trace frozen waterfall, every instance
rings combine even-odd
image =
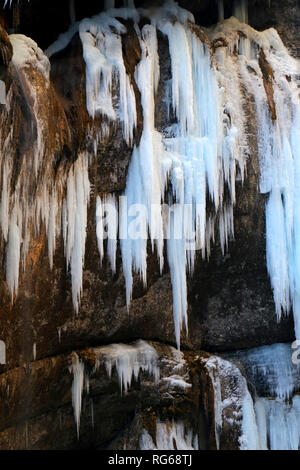
[[[256,445],[251,448],[266,450],[298,450],[300,446],[300,399],[299,395],[300,387],[300,365],[293,363],[292,349],[290,344],[274,344],[244,351],[240,351],[226,357],[237,365],[242,366],[248,381],[255,386],[257,394],[253,399],[251,406],[243,411],[244,434],[254,433],[252,429],[256,429],[257,439]],[[248,421],[249,411],[254,419]]]
[[[182,325],[188,332],[186,279],[188,272],[193,272],[196,249],[201,250],[203,256],[209,256],[210,240],[214,238],[214,227],[218,220],[221,248],[225,251],[229,238],[234,236],[233,219],[233,206],[235,202],[235,182],[237,170],[243,179],[246,151],[243,120],[238,117],[242,104],[241,100],[228,121],[229,102],[218,85],[217,73],[212,64],[209,50],[193,30],[193,16],[172,2],[167,2],[164,7],[150,17],[151,23],[140,30],[138,24],[138,10],[118,11],[118,17],[131,17],[134,21],[143,57],[135,70],[135,80],[140,91],[143,114],[143,131],[139,145],[134,147],[124,195],[125,204],[120,204],[119,211],[121,249],[128,309],[131,301],[133,282],[133,271],[138,272],[145,285],[147,281],[147,242],[148,236],[159,260],[161,271],[164,263],[164,240],[167,239],[167,255],[173,290],[173,303],[176,340],[179,348]],[[160,133],[155,127],[155,96],[159,83],[160,71],[157,47],[157,30],[168,36],[172,74],[170,89],[172,110],[177,122]],[[116,10],[109,10],[79,27],[84,46],[90,48],[92,24],[99,37],[113,24],[118,33],[122,33],[122,26],[113,17]],[[132,135],[135,122],[135,113],[122,111],[119,117],[127,131],[124,136]],[[87,106],[92,116],[102,100],[95,95],[87,81]],[[110,220],[106,220],[101,228],[101,220],[97,224],[98,245],[101,259],[103,254],[104,225],[111,232]],[[98,197],[97,216],[104,214],[107,204]],[[214,205],[215,213],[208,214],[206,210],[207,192]],[[104,96],[110,101],[111,85],[103,90]],[[106,114],[111,105],[105,107],[105,114],[112,120],[117,119],[114,113]],[[224,194],[228,187],[230,196],[228,201],[224,202]],[[89,78],[92,62],[86,61]],[[59,40],[52,52],[62,46]],[[124,102],[120,88],[120,103]],[[151,15],[146,11],[142,11],[143,16]],[[169,185],[171,189],[166,196],[166,190]],[[101,90],[101,82],[96,85]],[[110,36],[117,35],[111,31]],[[173,204],[168,203],[172,198]]]
[[[119,239],[126,286],[127,309],[131,306],[134,273],[138,274],[146,286],[148,246],[156,253],[161,273],[167,257],[173,292],[173,309],[176,341],[179,348],[182,327],[188,333],[187,302],[187,276],[193,273],[196,253],[209,257],[211,242],[215,240],[217,230],[223,254],[234,235],[234,205],[236,201],[236,181],[243,181],[249,149],[246,128],[245,91],[255,98],[258,130],[257,140],[261,171],[260,191],[268,195],[266,211],[267,261],[278,319],[293,307],[296,335],[300,338],[300,319],[299,202],[298,187],[300,107],[297,81],[299,77],[299,62],[291,58],[274,28],[259,33],[247,25],[247,1],[235,1],[233,17],[223,20],[223,4],[219,2],[220,23],[203,31],[195,25],[193,15],[169,0],[160,8],[149,10],[131,7],[115,9],[112,2],[107,2],[107,10],[92,18],[75,23],[46,52],[49,57],[66,47],[76,32],[80,35],[86,67],[86,106],[91,117],[102,115],[102,125],[94,146],[96,152],[98,140],[108,132],[110,122],[119,122],[122,128],[124,140],[133,147],[125,191],[119,201],[115,195],[97,196],[97,234],[99,253],[102,261],[106,244],[112,270],[116,270],[116,255]],[[42,157],[44,150],[45,126],[36,101],[37,140],[31,169],[25,160],[22,166],[35,174],[38,187],[36,199],[32,202],[27,196],[30,181],[20,180],[14,189],[13,206],[8,203],[11,186],[12,161],[9,157],[1,162],[2,190],[0,207],[2,235],[7,244],[6,270],[8,286],[13,300],[18,291],[20,263],[25,265],[32,224],[38,234],[43,223],[48,237],[49,259],[52,268],[58,234],[63,233],[67,265],[71,272],[74,310],[78,313],[82,288],[82,272],[84,264],[88,205],[90,194],[88,167],[93,155],[83,153],[67,174],[51,188],[49,178],[40,179],[41,172],[51,173]],[[10,35],[14,51],[13,65],[32,96],[38,98],[36,85],[30,83],[26,75],[31,65],[49,82],[50,62],[33,41],[21,35]],[[125,67],[122,49],[122,37],[127,31],[123,20],[132,20],[141,50],[141,59],[132,78]],[[160,60],[158,52],[157,32],[167,37],[171,64],[171,79],[160,85]],[[156,96],[159,86],[164,86],[169,117],[173,116],[163,129],[157,130],[155,122]],[[140,142],[133,144],[137,123],[137,104],[132,82],[133,77],[140,92],[143,118],[143,127]],[[113,206],[108,223],[103,223],[108,205]],[[146,18],[149,24],[140,27],[140,18]],[[212,51],[209,45],[224,41]],[[13,136],[8,136],[7,147]]]
[[[100,271],[106,255],[113,275],[117,274],[121,263],[125,284],[127,309],[130,314],[135,275],[147,286],[147,268],[150,252],[157,258],[160,275],[167,266],[172,286],[175,341],[180,350],[181,334],[188,334],[188,277],[193,274],[197,256],[209,259],[212,243],[217,242],[224,255],[234,237],[234,209],[247,172],[247,163],[252,156],[249,142],[253,137],[257,149],[260,173],[258,191],[265,196],[266,238],[266,259],[274,300],[274,315],[279,320],[293,310],[296,339],[300,340],[300,134],[299,61],[291,57],[275,28],[259,32],[248,25],[248,0],[233,0],[233,17],[225,19],[224,0],[217,1],[219,23],[204,29],[196,25],[193,15],[171,0],[156,8],[135,8],[132,1],[124,2],[127,6],[117,9],[113,0],[105,0],[105,12],[75,23],[75,10],[71,8],[72,25],[44,53],[34,41],[23,35],[9,35],[13,50],[11,73],[24,97],[25,104],[31,111],[35,137],[31,158],[22,154],[19,159],[19,173],[15,175],[12,128],[7,131],[0,154],[0,227],[5,256],[4,266],[8,293],[13,304],[18,293],[32,240],[42,234],[46,237],[50,269],[55,269],[55,254],[61,237],[67,271],[70,275],[72,302],[76,314],[80,312],[90,203],[94,195],[94,185],[89,176],[89,169],[97,154],[97,146],[109,136],[110,128],[119,128],[131,155],[123,190],[103,194],[101,187],[95,190],[96,232]],[[201,360],[211,382],[214,401],[214,430],[217,450],[222,448],[223,431],[234,424],[238,431],[240,449],[297,450],[300,446],[300,366],[293,363],[290,344],[275,344]],[[41,102],[41,88],[51,89],[50,57],[67,47],[76,33],[80,38],[85,66],[86,111],[98,129],[88,129],[89,144],[56,172],[53,155],[46,145],[49,130]],[[100,370],[117,382],[117,394],[127,396],[133,383],[144,374],[156,385],[160,382],[159,357],[154,347],[142,340],[129,345],[115,344],[93,348],[95,362],[93,370],[87,368],[83,357],[75,354],[69,371],[73,374],[72,402],[78,436],[83,405],[84,386],[89,393],[89,379]],[[156,421],[156,441],[144,427],[139,442],[140,449],[198,449],[198,435],[182,421]],[[124,42],[130,22],[139,49],[137,63],[130,72],[124,56]],[[177,374],[175,370],[160,381],[167,386],[174,387],[182,393],[192,387],[191,377]],[[170,79],[164,79],[159,46],[164,37],[170,62]],[[248,136],[249,99],[255,111],[256,136]],[[162,126],[157,124],[157,102],[159,93],[167,117]],[[13,92],[9,89],[4,105],[7,113],[13,105]],[[9,125],[3,112],[0,131]],[[36,342],[32,353],[36,360]]]

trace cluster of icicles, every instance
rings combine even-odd
[[[293,304],[297,336],[300,337],[300,211],[300,188],[299,181],[300,147],[299,132],[300,120],[297,84],[298,63],[290,57],[274,28],[260,33],[233,17],[206,31],[210,39],[225,38],[223,47],[218,47],[212,57],[210,47],[201,41],[195,29],[193,16],[170,0],[162,7],[151,11],[132,8],[111,9],[95,17],[74,24],[46,52],[49,57],[66,46],[78,30],[82,42],[86,71],[87,110],[92,117],[99,114],[107,118],[99,135],[107,131],[107,121],[118,121],[122,124],[124,139],[131,145],[137,120],[135,94],[123,62],[121,35],[126,34],[126,28],[118,19],[132,19],[143,55],[135,71],[135,80],[140,91],[143,114],[143,130],[139,145],[133,148],[124,197],[119,204],[114,194],[102,199],[97,196],[97,234],[100,259],[104,256],[103,231],[108,228],[107,250],[112,270],[116,268],[117,238],[120,243],[128,309],[131,301],[134,272],[138,273],[146,285],[147,263],[147,237],[151,240],[152,250],[156,252],[162,270],[164,263],[164,247],[165,243],[173,290],[173,306],[176,340],[179,348],[183,323],[187,332],[187,274],[193,271],[196,248],[209,257],[211,241],[218,226],[221,249],[225,251],[229,239],[234,236],[233,219],[236,179],[243,180],[248,153],[244,88],[255,99],[258,134],[258,145],[261,168],[261,192],[269,193],[267,208],[267,259],[278,317]],[[49,257],[52,266],[57,235],[63,233],[67,263],[71,271],[74,309],[78,311],[81,297],[89,196],[88,161],[93,156],[81,154],[70,170],[53,188],[46,177],[42,182],[35,205],[28,209],[28,197],[17,186],[12,200],[14,204],[9,206],[9,176],[13,162],[2,159],[2,194],[0,207],[2,231],[7,244],[7,282],[13,298],[17,292],[21,250],[25,263],[31,223],[38,229],[43,221],[48,235]],[[166,105],[176,122],[160,132],[155,128],[155,95],[159,85],[160,73],[157,38],[158,30],[168,38],[172,78],[165,83]],[[262,49],[274,73],[274,98],[278,119],[272,121],[264,88],[262,72],[257,58]],[[14,51],[13,63],[20,68],[33,61],[30,56],[34,47],[24,36],[12,35]],[[42,123],[37,116],[38,134],[33,169],[38,172],[44,148]],[[48,81],[49,63],[35,46],[35,66],[43,69]],[[241,20],[246,18],[245,8],[235,9]],[[213,202],[214,211],[206,211],[207,196]],[[150,21],[140,29],[138,20],[143,16]],[[129,226],[135,220],[135,232],[133,237]],[[164,211],[166,204],[173,207],[171,211]],[[59,197],[65,184],[65,197]],[[118,82],[118,97],[113,85]],[[146,210],[136,212],[136,205]]]
[[[161,271],[164,264],[164,240],[166,239],[168,261],[173,289],[173,304],[176,339],[179,347],[181,329],[184,322],[187,331],[187,293],[186,280],[187,272],[193,270],[195,257],[195,246],[202,251],[203,256],[209,255],[211,241],[214,237],[216,221],[218,222],[222,251],[226,249],[229,237],[233,235],[233,207],[235,200],[235,183],[237,168],[241,179],[244,173],[246,147],[243,126],[241,100],[238,109],[232,110],[231,121],[228,117],[228,101],[233,100],[238,90],[231,89],[227,97],[220,88],[216,70],[212,65],[209,47],[201,41],[193,30],[193,16],[172,2],[167,2],[164,7],[151,14],[144,10],[127,9],[111,10],[89,20],[84,20],[62,36],[46,51],[49,56],[66,46],[77,28],[83,44],[83,53],[87,66],[87,108],[92,116],[99,113],[112,120],[117,118],[123,125],[124,140],[131,143],[136,120],[136,109],[135,96],[123,62],[121,36],[127,30],[115,17],[133,20],[143,56],[135,69],[135,79],[141,94],[141,101],[143,112],[143,130],[139,146],[134,147],[128,172],[125,193],[120,205],[114,196],[110,195],[105,199],[97,198],[97,232],[100,257],[104,254],[102,228],[107,227],[109,235],[107,249],[112,269],[115,270],[118,232],[120,243],[128,309],[131,301],[134,271],[138,273],[146,285],[147,261],[147,240],[148,236],[159,260]],[[155,95],[159,84],[160,72],[157,39],[157,30],[168,37],[171,60],[172,80],[165,84],[166,99],[177,123],[165,128],[164,132],[159,132],[155,127]],[[114,100],[112,83],[114,74],[119,78],[119,99],[118,110],[113,107]],[[213,214],[206,214],[207,192],[216,209]],[[140,30],[138,25],[140,15],[147,17],[152,21]],[[171,206],[174,201],[173,211],[165,211],[165,203]],[[136,222],[134,234],[130,232],[131,221]],[[225,203],[224,196],[227,187],[230,195]],[[138,204],[144,211],[134,212]],[[112,206],[117,210],[111,211],[107,206]],[[171,188],[165,196],[167,185]]]
[[[139,446],[140,450],[198,450],[198,436],[193,434],[192,429],[185,429],[184,423],[180,421],[179,422],[171,421],[162,422],[157,418],[156,426],[155,443],[147,430],[143,429],[139,442]]]
[[[297,450],[300,446],[300,397],[299,354],[295,351],[294,364],[291,360],[291,344],[275,344],[257,348],[229,353],[226,359],[214,355],[201,359],[210,377],[214,393],[215,440],[217,449],[222,448],[222,429],[226,426],[235,427],[238,433],[238,443],[241,450]],[[121,393],[127,393],[133,381],[138,379],[141,372],[145,372],[156,384],[167,379],[172,387],[185,389],[191,383],[185,383],[182,376],[178,376],[182,381],[172,381],[173,376],[160,378],[160,360],[155,348],[146,342],[140,340],[131,345],[115,344],[94,349],[96,359],[94,368],[87,373],[84,363],[75,353],[70,370],[73,374],[72,393],[72,400],[78,436],[80,427],[84,387],[89,394],[89,381],[102,365],[110,378],[115,367]],[[198,436],[194,434],[191,428],[187,429],[181,421],[161,422],[158,418],[156,428],[156,443],[144,428],[140,436],[139,447],[144,450],[155,449],[165,450],[174,448],[174,439],[178,450],[191,449],[198,449]],[[171,347],[175,360],[171,374],[181,368],[185,361],[182,354]],[[252,394],[249,390],[248,383],[252,384]],[[244,376],[239,369],[242,364]]]
[[[245,368],[246,376],[249,381],[257,386],[257,395],[252,399],[249,393],[243,404],[242,433],[240,441],[242,449],[263,450],[298,450],[300,446],[300,415],[299,376],[299,358],[295,365],[291,360],[291,344],[275,344],[271,346],[266,346],[236,353],[239,360]],[[259,389],[259,383],[262,384]]]
[[[222,448],[221,436],[222,430],[225,426],[235,427],[239,435],[239,446],[241,450],[298,450],[300,446],[300,431],[299,358],[293,363],[291,359],[291,344],[275,344],[274,345],[239,351],[227,355],[228,360],[215,356],[203,360],[213,385],[214,395],[215,436],[217,449]],[[248,387],[248,383],[252,383],[251,394]],[[238,370],[242,366],[244,376]]]
[[[146,373],[157,385],[161,381],[168,381],[171,388],[180,389],[190,388],[192,385],[184,380],[188,379],[185,375],[174,375],[175,371],[178,374],[185,364],[184,354],[170,346],[171,358],[163,360],[171,365],[170,376],[160,378],[160,359],[154,347],[145,341],[140,340],[130,345],[122,344],[113,344],[93,349],[96,359],[93,369],[86,370],[85,364],[75,352],[69,371],[73,374],[72,391],[72,402],[77,430],[77,434],[79,438],[81,416],[83,408],[83,390],[89,395],[90,380],[98,371],[103,366],[110,378],[115,368],[118,379],[121,395],[127,393],[132,384],[133,380],[137,381],[141,373]],[[139,446],[141,450],[157,449],[164,450],[171,450],[198,449],[198,437],[191,429],[187,429],[182,421],[162,422],[157,418],[156,429],[156,442],[154,443],[152,438],[147,431],[143,428],[140,438]],[[93,402],[91,398],[91,416],[93,425]]]
[[[126,393],[131,385],[133,379],[137,380],[139,376],[140,372],[147,372],[154,380],[157,384],[160,376],[160,371],[158,363],[158,356],[156,351],[151,345],[144,341],[140,340],[133,345],[119,344],[114,344],[93,349],[97,359],[93,370],[89,372],[85,371],[85,365],[75,352],[70,370],[73,374],[72,393],[72,402],[77,430],[77,434],[79,437],[81,411],[82,409],[82,399],[84,386],[89,393],[89,384],[90,378],[99,368],[103,364],[110,378],[115,367],[118,377],[121,394]]]

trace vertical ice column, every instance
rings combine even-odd
[[[123,126],[123,134],[127,143],[131,145],[133,138],[133,131],[136,126],[137,121],[135,95],[130,79],[127,74],[123,59],[121,34],[126,32],[125,26],[114,18],[103,13],[90,20],[86,19],[79,24],[79,32],[83,47],[83,56],[86,63],[86,85],[87,107],[89,113],[93,118],[97,113],[107,117],[109,121],[114,121],[118,118]],[[118,82],[119,100],[117,107],[114,103],[116,90],[114,89],[116,78]]]
[[[277,450],[299,450],[300,440],[300,417],[299,396],[295,396],[291,402],[289,403],[279,399],[259,398],[256,402],[255,407],[261,445],[262,449]]]
[[[290,139],[294,160],[294,186],[293,190],[294,204],[294,217],[292,247],[293,247],[289,255],[289,264],[290,268],[292,300],[295,329],[295,335],[297,340],[300,340],[300,103],[298,100],[293,106],[293,124],[291,130]]]
[[[80,420],[82,404],[82,395],[84,383],[84,365],[76,353],[71,364],[70,370],[73,374],[72,391],[72,403],[74,411],[74,414],[77,431],[77,436],[79,439]]]
[[[107,240],[107,252],[112,271],[115,273],[116,269],[116,253],[117,247],[118,225],[118,204],[115,195],[109,194],[101,200],[100,196],[97,196],[96,205],[96,229],[98,248],[101,263],[104,255],[104,240]]]
[[[88,175],[88,156],[85,154],[81,154],[69,172],[67,183],[67,191],[66,200],[64,204],[63,219],[63,228],[66,260],[68,268],[70,266],[72,281],[72,298],[75,311],[78,313],[82,288],[82,281],[84,261],[87,224],[87,209],[89,201],[90,191],[90,185]]]
[[[175,331],[175,335],[177,346],[180,349],[180,335],[183,323],[185,324],[186,333],[188,333],[187,304],[186,260],[186,241],[184,231],[184,218],[185,206],[176,204],[174,210],[169,215],[169,231],[170,237],[167,241],[167,250],[168,260],[172,285],[173,303],[173,312]]]
[[[244,427],[250,431],[257,425],[259,448],[274,450],[297,450],[300,443],[300,417],[299,398],[296,394],[300,388],[299,365],[292,363],[292,350],[290,344],[272,344],[274,345],[261,347],[234,353],[230,360],[237,359],[237,363],[241,365],[249,383],[254,384],[256,391],[255,404],[254,408],[255,412],[254,420],[256,424],[251,424],[253,420],[253,409],[247,405],[243,410],[243,419]]]
[[[255,414],[253,401],[248,389],[247,382],[245,378],[234,364],[217,356],[212,356],[207,359],[202,359],[207,370],[213,386],[214,394],[214,409],[215,429],[216,447],[220,449],[222,432],[225,423],[230,426],[235,425],[236,429],[239,433],[239,439],[240,449],[245,450],[259,450],[260,446],[259,437]]]
[[[132,269],[139,273],[145,285],[146,281],[147,259],[147,246],[148,230],[152,244],[152,248],[156,247],[161,269],[163,264],[163,224],[161,210],[161,205],[165,183],[162,173],[161,163],[164,153],[161,135],[154,128],[154,114],[155,110],[154,95],[157,89],[159,78],[159,61],[157,51],[157,44],[156,29],[151,25],[147,25],[142,28],[140,42],[142,53],[142,58],[136,69],[136,81],[140,91],[144,125],[139,147],[134,148],[129,167],[123,203],[120,208],[120,232],[123,269],[126,282],[126,295],[128,308],[131,299],[132,285]]]
[[[248,0],[234,0],[233,16],[234,16],[238,19],[243,23],[248,23]]]
[[[149,433],[144,428],[141,435],[139,444],[141,450],[198,450],[198,436],[193,434],[192,429],[186,430],[183,421],[175,422],[174,420],[171,422],[161,422],[158,418],[156,425],[156,444],[154,444],[153,440]]]
[[[132,345],[118,344],[114,344],[100,348],[98,351],[97,367],[100,362],[104,362],[109,377],[111,377],[113,368],[115,367],[117,372],[121,393],[123,392],[127,393],[128,389],[131,385],[133,378],[137,380],[141,371],[146,372],[153,377],[155,382],[159,381],[160,371],[158,361],[158,356],[156,350],[151,345],[144,341],[140,340]]]
[[[21,219],[19,209],[17,203],[13,209],[9,224],[8,239],[6,258],[6,276],[8,287],[11,295],[12,301],[18,291],[19,279],[20,249],[21,249],[21,232],[22,228],[20,224]]]
[[[287,314],[292,303],[293,308],[296,338],[300,340],[300,248],[299,244],[300,226],[300,192],[299,179],[300,157],[299,144],[300,140],[299,113],[300,105],[296,85],[293,80],[289,83],[281,77],[275,68],[274,97],[276,108],[276,121],[272,122],[267,109],[267,104],[263,104],[264,114],[261,120],[262,126],[260,150],[260,156],[262,180],[261,191],[269,193],[266,209],[266,237],[267,265],[273,291],[276,310],[279,320],[282,313]]]

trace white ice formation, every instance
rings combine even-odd
[[[147,430],[143,429],[140,439],[139,445],[141,450],[198,450],[198,436],[193,434],[191,429],[186,429],[183,422],[167,421],[162,423],[158,418],[156,425],[156,442],[154,442]]]
[[[112,270],[116,270],[116,251],[119,238],[126,286],[127,307],[129,308],[132,294],[134,272],[138,273],[145,285],[147,281],[147,238],[156,254],[162,271],[164,263],[164,248],[166,239],[166,253],[172,282],[175,334],[178,347],[182,328],[188,331],[187,306],[187,275],[193,271],[197,249],[207,258],[217,228],[223,253],[234,234],[233,210],[236,199],[236,180],[243,180],[248,153],[247,114],[245,110],[245,93],[255,98],[258,134],[257,139],[261,171],[261,192],[269,194],[266,208],[267,260],[278,318],[293,306],[296,333],[299,337],[300,299],[299,212],[297,179],[299,162],[299,99],[297,85],[300,64],[289,55],[275,29],[258,32],[243,22],[247,20],[247,1],[235,2],[234,12],[239,19],[232,17],[205,31],[215,45],[214,54],[195,26],[193,16],[170,0],[161,7],[150,11],[131,7],[118,9],[110,8],[95,17],[74,24],[46,51],[49,57],[66,46],[77,31],[80,35],[86,67],[87,110],[91,116],[102,115],[103,123],[100,135],[104,135],[110,122],[120,122],[126,142],[131,146],[137,122],[136,99],[132,83],[125,66],[122,51],[122,36],[127,32],[122,20],[132,19],[140,45],[142,57],[136,68],[134,78],[140,91],[143,116],[143,129],[139,144],[134,146],[122,203],[113,195],[97,198],[97,234],[100,259],[104,257],[104,227],[100,224],[107,205],[114,205],[116,213],[108,219],[109,237],[107,248]],[[54,189],[44,180],[33,204],[20,196],[29,189],[24,182],[14,190],[14,197],[9,200],[12,165],[9,155],[1,164],[2,179],[1,222],[3,237],[7,241],[7,279],[12,299],[18,291],[20,260],[26,260],[31,223],[39,232],[41,223],[45,224],[48,238],[50,262],[52,266],[57,234],[63,232],[67,262],[71,271],[74,309],[78,312],[82,287],[82,270],[84,262],[87,207],[89,199],[88,155],[84,154],[72,165],[69,175]],[[32,97],[36,96],[36,89],[25,77],[29,64],[41,72],[48,84],[49,62],[33,41],[21,35],[10,35],[14,50],[13,65],[26,81]],[[157,36],[158,31],[168,38],[171,67],[171,79],[164,83],[169,111],[175,122],[159,131],[155,125],[155,98],[160,78],[160,69]],[[32,169],[38,174],[44,149],[44,122],[39,117],[36,103],[37,139]],[[270,114],[270,97],[266,95],[261,56],[270,69],[276,118]],[[147,17],[150,23],[139,28],[140,17]],[[208,198],[212,203],[213,210],[207,210]],[[67,187],[65,197],[61,192]],[[219,8],[222,14],[222,1]]]
[[[205,31],[213,47],[209,46],[195,25],[193,16],[170,0],[157,10],[137,10],[132,6],[116,10],[111,2],[106,3],[107,11],[75,24],[47,50],[48,57],[65,47],[77,31],[80,35],[86,67],[87,109],[91,117],[101,114],[103,118],[102,136],[111,122],[119,122],[127,145],[133,145],[137,118],[136,99],[132,83],[125,66],[122,51],[122,36],[127,32],[122,20],[132,19],[141,50],[141,58],[133,76],[140,92],[143,117],[143,127],[140,142],[134,145],[124,194],[119,202],[115,195],[97,196],[97,234],[99,254],[102,261],[106,244],[112,270],[116,270],[117,239],[120,243],[128,309],[132,298],[133,273],[138,273],[146,285],[148,237],[162,272],[166,252],[172,283],[175,332],[178,347],[183,326],[188,330],[187,307],[187,275],[193,271],[197,249],[207,257],[217,228],[223,253],[234,234],[233,210],[236,199],[236,180],[243,181],[249,151],[247,129],[247,96],[254,99],[260,174],[260,192],[266,195],[266,239],[267,261],[278,319],[293,307],[296,336],[300,340],[300,145],[299,61],[291,57],[274,28],[259,33],[247,24],[247,1],[235,2],[235,17],[224,20],[223,1],[218,1],[220,23]],[[34,42],[22,35],[10,35],[13,51],[12,68],[21,85],[26,100],[33,105],[37,136],[31,161],[20,158],[20,178],[13,182],[12,130],[7,136],[0,154],[0,175],[1,179],[0,222],[3,239],[6,243],[6,277],[12,300],[18,292],[20,265],[25,269],[31,234],[40,234],[43,226],[47,235],[50,267],[54,262],[57,238],[62,232],[67,266],[71,273],[74,310],[79,311],[82,284],[90,187],[87,167],[92,156],[83,152],[64,175],[53,184],[50,159],[44,158],[47,129],[39,108],[38,85],[31,77],[32,69],[39,75],[45,87],[49,87],[50,62]],[[267,375],[270,397],[260,397],[254,402],[241,375],[240,395],[234,398],[241,424],[241,448],[278,447],[278,429],[283,428],[286,436],[280,445],[295,449],[299,427],[290,428],[290,421],[298,421],[299,409],[293,369],[287,362],[285,346],[277,346],[272,349],[249,353],[248,362]],[[142,369],[157,377],[154,356],[147,352],[139,359],[140,349],[121,351],[119,346],[113,348],[106,364],[108,372],[117,367],[121,389],[125,391]],[[226,404],[217,371],[230,369],[228,364],[207,360],[215,392],[216,437],[218,446]],[[168,38],[172,78],[161,85],[157,32]],[[162,129],[156,129],[155,115],[156,95],[159,86],[165,86],[167,108],[173,123]],[[82,383],[81,364],[76,361],[73,399],[76,421],[79,427]],[[36,184],[35,198],[29,197],[33,177]],[[103,244],[104,228],[108,228],[109,240]],[[150,20],[142,27],[138,26],[141,16]],[[6,106],[8,110],[13,96],[9,90]],[[274,368],[274,356],[280,361]],[[209,199],[213,210],[207,209]]]
[[[131,385],[133,379],[137,381],[139,376],[140,372],[146,372],[151,376],[156,383],[159,380],[160,372],[157,353],[153,347],[145,341],[139,340],[134,345],[118,344],[113,344],[108,346],[104,346],[95,350],[97,356],[97,360],[95,370],[99,368],[100,364],[104,364],[108,375],[110,378],[115,367],[118,376],[121,394],[124,390],[125,394]]]
[[[133,380],[138,381],[141,372],[148,374],[151,379],[154,383],[158,383],[160,376],[160,370],[157,351],[150,344],[141,340],[139,340],[132,344],[113,344],[92,349],[95,356],[95,364],[92,371],[86,370],[84,360],[80,359],[75,352],[70,370],[73,375],[72,390],[72,402],[77,430],[77,434],[79,437],[80,421],[84,387],[89,394],[89,388],[90,378],[97,374],[101,366],[104,367],[110,379],[115,368],[118,378],[121,395],[128,392]]]
[[[82,403],[82,396],[84,384],[84,364],[79,358],[77,354],[75,354],[70,369],[70,373],[71,371],[73,375],[72,392],[72,403],[74,412],[74,416],[77,430],[77,435],[79,438],[80,422]]]
[[[202,359],[209,374],[213,386],[214,396],[214,410],[216,449],[222,448],[222,430],[226,422],[227,426],[234,426],[238,429],[240,436],[240,448],[250,450],[259,449],[260,445],[258,431],[254,409],[254,405],[252,397],[248,389],[247,382],[245,378],[234,364],[217,356],[212,356],[208,359]]]
[[[300,399],[299,395],[300,383],[299,365],[292,362],[293,358],[291,344],[273,344],[228,355],[231,361],[242,366],[249,383],[255,386],[256,396],[243,408],[243,434],[240,439],[241,449],[282,450],[298,450],[300,446]],[[250,440],[244,438],[250,435],[255,438]]]
[[[114,271],[115,265],[117,226],[116,215],[104,209],[113,204],[119,212],[119,235],[126,286],[127,308],[130,304],[133,284],[133,271],[138,272],[145,285],[147,281],[147,238],[151,240],[152,250],[156,251],[161,271],[164,263],[164,240],[167,239],[167,254],[173,289],[174,320],[177,345],[180,346],[180,333],[183,323],[188,331],[187,312],[187,292],[186,281],[187,273],[193,271],[196,249],[202,250],[202,256],[209,256],[210,242],[214,237],[214,227],[218,219],[220,240],[223,253],[233,232],[233,206],[235,202],[235,182],[237,173],[243,179],[245,165],[246,145],[242,115],[241,100],[228,119],[230,94],[226,97],[218,82],[218,74],[212,64],[209,47],[200,40],[193,28],[193,16],[172,2],[168,2],[153,14],[133,9],[110,10],[82,23],[77,27],[82,41],[87,68],[87,109],[92,116],[99,113],[111,120],[118,118],[122,124],[125,141],[131,141],[136,121],[135,99],[130,81],[125,71],[122,57],[120,36],[125,32],[125,28],[115,17],[133,20],[143,56],[135,71],[135,80],[140,91],[143,114],[143,130],[140,142],[133,150],[123,202],[118,209],[116,199],[109,197],[104,200],[97,198],[97,219],[106,212],[113,214],[104,222],[113,238],[108,243],[108,254]],[[170,105],[177,121],[162,133],[155,128],[155,95],[158,87],[160,74],[157,40],[157,30],[168,36],[171,61],[172,81],[166,84],[166,92],[170,92],[171,100]],[[64,47],[74,33],[74,27],[47,50],[49,56]],[[115,73],[120,83],[118,114],[115,114],[112,77]],[[97,234],[100,258],[103,259],[103,229],[98,221]],[[213,202],[215,209],[215,214],[206,214],[207,193]],[[138,20],[141,15],[150,17],[151,23],[139,29]],[[174,206],[168,211],[170,196],[174,201]],[[229,191],[228,201],[223,198],[227,187]],[[165,195],[168,184],[171,188],[169,194]],[[237,94],[235,88],[230,93]]]

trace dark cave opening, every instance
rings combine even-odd
[[[10,33],[20,33],[28,36],[35,40],[42,49],[46,49],[49,45],[55,41],[59,35],[67,30],[70,24],[70,19],[69,0],[54,0],[41,2],[41,0],[21,0],[13,6],[8,6],[0,8],[0,16],[2,23]],[[218,0],[179,0],[178,4],[193,13],[197,24],[207,27],[217,23],[218,19]],[[83,2],[80,0],[74,0],[76,15],[76,20],[80,20],[86,17],[90,17],[99,13],[104,10],[105,0],[86,0]],[[249,0],[249,17],[252,23],[255,22],[255,14],[253,8],[266,11],[268,0],[263,0],[258,3],[257,0]],[[146,7],[156,6],[162,4],[164,0],[135,0],[135,7]],[[233,13],[233,8],[234,0],[224,0],[224,19],[229,18]],[[115,4],[117,8],[124,5],[124,0],[116,0]],[[266,18],[271,16],[264,14],[264,23],[269,23]]]

